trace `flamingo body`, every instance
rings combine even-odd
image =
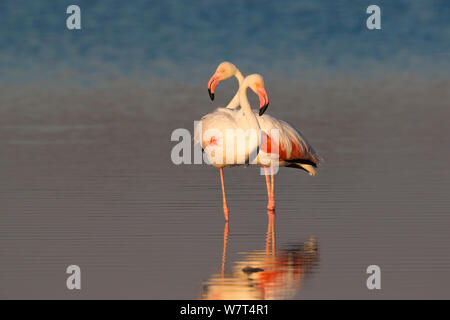
[[[216,110],[202,117],[200,121],[200,125],[196,127],[194,135],[194,142],[200,144],[202,148],[206,153],[209,161],[216,168],[231,167],[248,163],[251,155],[257,151],[258,145],[258,140],[251,141],[251,137],[245,134],[245,129],[252,129],[245,116],[245,112],[240,109],[218,108]],[[244,148],[240,148],[240,141],[245,141]],[[229,135],[230,131],[234,134]]]

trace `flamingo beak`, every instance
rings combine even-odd
[[[208,93],[211,100],[212,102],[214,99],[214,93],[211,93],[211,91],[208,87]]]
[[[208,83],[208,93],[212,102],[214,99],[214,95],[215,89],[221,80],[219,75],[215,74],[210,78],[210,79]]]
[[[262,116],[265,112],[269,104],[269,101],[268,96],[264,88],[259,88],[258,91],[258,97],[260,102],[259,111],[259,116]]]

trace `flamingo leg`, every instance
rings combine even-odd
[[[224,185],[223,172],[223,168],[220,168],[221,185],[222,187],[223,203],[223,207],[224,211],[225,221],[228,222],[228,216],[229,210],[226,201],[225,189]]]
[[[268,167],[265,166],[264,168],[265,172],[265,176],[267,188],[268,198],[268,204],[267,208],[269,211],[273,211],[275,207],[274,205],[272,192],[273,188],[270,181],[269,175],[269,171]]]
[[[266,167],[264,167],[265,175],[267,190],[268,198],[270,198],[271,187],[269,177],[269,172],[268,167],[264,166]]]

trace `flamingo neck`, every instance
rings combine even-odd
[[[250,104],[248,100],[247,95],[248,84],[243,83],[245,84],[241,85],[238,93],[239,95],[239,99],[241,107],[240,113],[241,112],[243,117],[247,120],[249,127],[250,128],[258,130],[260,129],[258,120],[257,119],[254,113],[255,112],[252,112]]]
[[[233,98],[226,107],[226,108],[230,109],[234,109],[238,107],[239,105],[239,89],[242,85],[244,81],[244,78],[240,70],[237,70],[234,76],[238,81],[239,87],[237,92]]]
[[[239,88],[242,84],[244,80],[244,78],[241,72],[239,71],[241,70],[237,70],[235,74],[236,79],[238,80],[239,86]]]

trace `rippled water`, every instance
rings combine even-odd
[[[152,299],[243,298],[448,298],[450,258],[449,141],[449,80],[389,73],[385,78],[366,80],[347,78],[312,83],[307,81],[292,83],[292,79],[265,76],[272,103],[267,112],[297,125],[326,160],[315,178],[299,170],[283,168],[275,178],[277,207],[274,222],[266,211],[266,186],[256,167],[224,169],[231,220],[227,230],[223,218],[218,170],[204,165],[173,165],[170,159],[172,129],[181,127],[193,130],[192,121],[225,102],[232,94],[232,84],[225,84],[212,105],[203,86],[166,83],[149,79],[139,82],[129,79],[92,87],[61,85],[19,85],[0,88],[0,298],[147,298]],[[66,266],[78,264],[82,271],[82,290],[74,293],[66,289]],[[380,265],[382,273],[382,291],[374,292],[366,289],[366,267],[372,264]]]

